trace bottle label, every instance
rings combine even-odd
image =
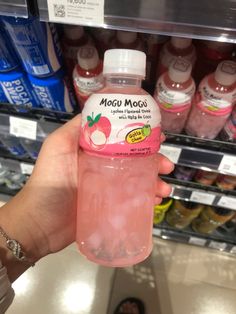
[[[86,95],[90,95],[94,92],[99,90],[103,88],[104,84],[104,78],[102,74],[102,73],[97,76],[89,78],[85,78],[80,76],[75,77],[74,80],[76,88],[76,92],[79,94]]]
[[[203,80],[199,87],[199,91],[196,95],[196,103],[197,103],[201,106],[210,111],[216,112],[218,111],[227,109],[233,106],[235,99],[235,97],[236,93],[234,89],[231,93],[219,93],[215,90],[210,89],[208,85],[207,80]]]
[[[149,95],[107,94],[93,94],[86,103],[82,113],[82,130],[80,140],[80,144],[83,149],[89,152],[106,156],[121,157],[146,156],[157,152],[160,145],[160,113],[157,104],[153,98]]]
[[[182,107],[186,107],[191,106],[192,99],[194,95],[195,91],[195,85],[193,81],[192,82],[189,87],[184,90],[185,91],[170,90],[166,85],[162,77],[158,82],[157,84],[156,91],[156,98],[158,102],[159,106],[165,109],[179,109]]]
[[[229,140],[236,140],[236,125],[234,125],[232,119],[230,118],[226,123],[223,130],[225,131],[227,135]]]

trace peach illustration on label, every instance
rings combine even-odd
[[[87,116],[87,122],[83,129],[86,140],[93,148],[99,150],[103,148],[106,144],[108,138],[109,138],[111,131],[111,124],[108,118],[104,117],[101,116],[101,113],[97,114],[94,118],[94,114],[93,112],[91,116]]]

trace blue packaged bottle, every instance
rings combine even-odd
[[[15,70],[8,72],[4,73],[0,73],[0,84],[9,103],[18,105],[22,105],[30,107],[39,107],[39,101],[36,96],[28,79],[26,74],[23,72],[19,70]]]
[[[65,112],[71,112],[75,109],[76,103],[75,99],[72,92],[63,75],[63,71],[59,71],[59,72],[51,77],[43,78],[39,78],[29,75],[28,74],[29,80],[34,89],[35,93],[36,93],[41,105],[43,108],[53,110]]]
[[[38,18],[34,17],[29,17],[28,19],[11,17],[3,17],[2,20],[8,33],[9,34],[27,73],[40,77],[49,76],[56,72],[61,68],[62,62],[62,54],[56,29],[53,23],[40,22]]]
[[[1,85],[0,83],[0,103],[8,103],[8,101],[7,97],[6,97]]]
[[[3,26],[0,22],[0,30],[1,28],[0,35],[0,72],[3,72],[10,71],[18,67],[20,64],[19,60],[14,50],[13,46],[11,42],[7,36],[3,28]]]

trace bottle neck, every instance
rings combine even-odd
[[[126,87],[133,88],[141,88],[142,81],[142,77],[133,76],[117,75],[107,75],[105,78],[106,82],[106,86],[109,87],[122,88]]]

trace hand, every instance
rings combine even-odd
[[[81,116],[79,115],[54,132],[45,140],[32,174],[25,186],[6,206],[5,212],[6,216],[2,215],[4,227],[6,231],[11,233],[24,247],[26,251],[30,250],[37,260],[50,253],[57,252],[75,241],[76,229],[77,187],[79,133],[81,120]],[[162,197],[167,197],[171,190],[170,186],[159,178],[157,181],[157,195],[156,202],[161,202]],[[164,174],[170,173],[173,169],[173,164],[163,155],[159,154],[158,161],[159,173]],[[8,217],[10,223],[3,217]]]

